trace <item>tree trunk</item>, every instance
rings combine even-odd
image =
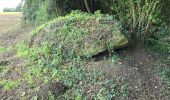
[[[87,0],[84,0],[85,5],[88,12],[91,13]]]

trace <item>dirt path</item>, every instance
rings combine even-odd
[[[129,96],[124,100],[170,100],[170,92],[167,87],[164,83],[161,77],[155,72],[157,67],[157,65],[160,60],[160,56],[156,54],[151,53],[145,50],[140,48],[138,48],[131,50],[131,49],[120,51],[117,52],[120,59],[115,63],[113,63],[111,59],[105,59],[107,60],[102,59],[97,61],[91,61],[87,63],[87,66],[88,68],[103,72],[107,73],[110,77],[108,78],[114,79],[114,78],[121,82],[127,83],[129,86],[128,90],[129,92]]]
[[[170,96],[165,94],[167,90],[165,84],[164,86],[163,81],[160,76],[157,75],[157,73],[155,73],[155,70],[157,66],[157,62],[160,60],[158,55],[150,53],[143,49],[139,48],[136,49],[131,51],[129,51],[126,53],[125,53],[131,60],[126,62],[125,65],[131,67],[131,68],[135,68],[130,75],[126,77],[126,81],[129,83],[130,87],[131,94],[130,97],[134,98],[132,99],[149,100],[169,100],[170,98]]]

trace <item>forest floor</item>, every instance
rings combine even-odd
[[[92,59],[87,61],[85,65],[88,69],[96,70],[97,71],[106,73],[109,77],[107,78],[113,78],[125,83],[128,84],[128,89],[127,89],[129,93],[125,100],[169,100],[170,98],[170,91],[168,85],[164,80],[165,79],[161,76],[161,72],[167,67],[170,67],[170,59],[169,61],[166,57],[169,55],[164,56],[153,52],[148,49],[144,49],[142,47],[138,47],[131,49],[127,48],[118,50],[116,50],[116,56],[118,59],[113,63],[114,58],[109,59],[109,54],[107,53],[102,53],[96,56]],[[0,12],[0,82],[1,84],[2,80],[10,79],[11,80],[22,80],[22,74],[25,71],[23,65],[22,60],[18,57],[16,56],[15,45],[22,40],[25,39],[32,28],[29,27],[25,28],[20,25],[22,14],[18,13],[12,14],[1,14]],[[2,100],[14,98],[16,95],[21,94],[21,96],[27,95],[27,90],[21,88],[17,89],[17,88],[10,91],[6,90],[4,90],[0,83],[0,96]],[[11,84],[5,88],[10,88],[10,85],[15,85],[15,83]],[[164,60],[168,60],[165,64]]]

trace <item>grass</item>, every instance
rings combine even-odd
[[[0,46],[0,54],[1,54],[6,51],[6,48]]]
[[[15,81],[7,80],[0,80],[0,85],[4,87],[3,88],[7,91],[9,91],[13,89],[19,85],[19,81]]]

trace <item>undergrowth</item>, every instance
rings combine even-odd
[[[170,89],[170,68],[166,67],[168,68],[164,68],[161,72],[161,75],[164,80],[167,84]]]
[[[0,46],[0,54],[4,52],[5,52],[6,48]]]
[[[150,37],[149,41],[149,45],[151,49],[157,52],[165,54],[170,54],[170,44],[168,42],[162,41],[160,40],[162,39],[157,40],[155,39],[151,39]]]
[[[71,41],[78,41],[89,31],[85,27],[80,29],[77,28],[72,25],[72,21],[81,20],[81,23],[86,23],[90,19],[94,19],[98,21],[102,20],[103,15],[97,12],[93,16],[87,13],[77,12],[72,12],[71,14],[64,17],[60,17],[44,24],[32,32],[30,33],[30,37],[31,41],[22,42],[17,44],[15,48],[17,51],[17,55],[21,58],[26,61],[24,67],[26,71],[23,75],[23,80],[20,80],[20,82],[12,82],[9,80],[4,80],[0,82],[1,85],[7,90],[15,88],[18,86],[22,86],[21,82],[22,83],[26,84],[28,90],[31,91],[31,98],[34,99],[51,99],[51,100],[64,98],[67,99],[74,99],[78,100],[85,99],[116,99],[126,97],[128,94],[128,84],[118,82],[114,79],[110,78],[111,79],[107,78],[107,75],[101,72],[98,72],[86,69],[84,64],[86,61],[86,59],[90,59],[92,57],[82,57],[75,55],[73,51],[68,47],[63,48],[63,46]],[[49,27],[50,30],[52,26],[47,26],[50,24],[55,24],[56,21],[62,23],[64,19],[64,27],[60,30],[55,30],[55,32],[48,35],[44,37],[56,40],[61,38],[65,38],[64,44],[59,45],[55,42],[53,42],[57,44],[54,44],[49,41],[45,40],[44,42],[42,38],[41,43],[36,43],[38,44],[30,43],[35,40],[37,35],[40,35],[40,33],[45,27]],[[110,57],[113,63],[119,58],[114,54]],[[110,29],[109,25],[105,24],[97,28]],[[112,17],[107,15],[104,20],[112,20]],[[62,83],[61,87],[57,87],[61,85],[52,85]],[[66,48],[70,51],[65,52],[65,48]],[[107,48],[112,49],[111,45]],[[57,37],[54,35],[58,34]],[[11,87],[11,85],[14,86],[15,87]],[[60,26],[57,27],[60,28]],[[94,28],[96,27],[91,27]]]
[[[169,90],[170,88],[170,66],[169,68],[170,64],[170,57],[167,53],[166,55],[162,55],[162,58],[161,56],[159,61],[155,63],[155,67],[154,67],[157,74],[158,75],[162,78],[163,82],[163,83],[167,84],[165,85]]]
[[[87,70],[83,64],[84,60],[79,57],[72,58],[72,61],[68,63],[63,63],[62,56],[61,52],[60,52],[59,48],[54,49],[50,48],[47,43],[44,43],[41,47],[37,48],[31,48],[25,49],[25,51],[19,49],[18,54],[19,56],[23,56],[23,58],[28,57],[26,58],[30,61],[27,66],[26,64],[27,70],[27,71],[24,76],[26,83],[36,96],[33,97],[38,98],[50,98],[52,97],[57,98],[74,99],[78,99],[78,100],[87,98],[104,99],[109,99],[122,97],[126,97],[128,94],[127,87],[128,89],[128,84],[116,82],[114,79],[107,79],[107,75],[103,73],[98,72],[89,70]],[[59,93],[57,93],[52,90],[49,88],[45,90],[48,93],[50,93],[50,95],[44,94],[45,93],[40,94],[42,90],[42,88],[47,87],[49,87],[51,83],[56,83],[58,82],[62,82],[65,86],[69,88],[66,92],[61,95],[55,95]],[[117,55],[113,56],[112,57],[113,62],[117,59]],[[20,44],[16,46],[26,47],[26,45]],[[50,52],[54,52],[51,56]],[[51,87],[54,88],[56,87]],[[46,96],[48,97],[43,97]]]
[[[18,86],[19,82],[19,81],[5,80],[0,80],[0,85],[3,86],[6,91],[11,91],[9,90],[13,89]]]

